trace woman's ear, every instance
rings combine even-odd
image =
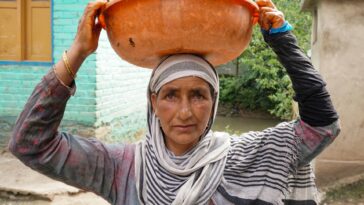
[[[157,101],[157,97],[158,97],[156,93],[152,93],[151,96],[151,100],[153,112],[158,116],[158,111],[157,113],[158,110],[156,108]]]

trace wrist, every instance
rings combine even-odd
[[[293,28],[291,24],[287,21],[285,21],[280,27],[274,28],[273,27],[268,30],[262,29],[261,30],[262,33],[265,34],[271,35],[272,34],[284,33],[289,31],[293,30]]]
[[[82,50],[82,48],[76,44],[73,44],[67,51],[68,62],[69,62],[70,67],[74,73],[77,73],[79,69],[88,56],[89,54]]]
[[[270,34],[281,33],[282,33],[293,30],[293,28],[291,24],[290,25],[288,21],[285,21],[283,25],[281,27],[275,28],[270,29]]]
[[[82,62],[87,58],[89,54],[82,49],[82,45],[81,47],[78,43],[73,43],[75,44],[72,44],[68,51],[69,55],[70,53],[70,58],[75,58],[81,60],[82,60]]]

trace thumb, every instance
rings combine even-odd
[[[264,14],[265,18],[264,19],[266,20],[265,23],[268,24],[273,28],[277,28],[282,27],[285,21],[283,13],[278,11],[273,11],[275,12],[267,12]]]
[[[99,37],[102,29],[102,27],[101,23],[97,22],[94,28],[94,31],[98,40]]]

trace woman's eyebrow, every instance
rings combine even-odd
[[[194,92],[209,92],[209,88],[203,87],[194,87],[196,88],[192,88],[191,91]]]
[[[164,93],[175,92],[179,91],[179,89],[175,87],[165,87],[161,89],[160,89],[158,93],[159,94],[160,93]]]

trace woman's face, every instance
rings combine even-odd
[[[200,137],[206,129],[208,123],[212,112],[213,105],[213,101],[208,83],[202,79],[197,77],[185,77],[177,79],[166,84],[161,88],[158,94],[152,94],[151,98],[153,109],[157,117],[159,118],[161,126],[165,136],[165,142],[168,149],[172,151],[176,155],[181,155],[187,151],[197,143]]]

